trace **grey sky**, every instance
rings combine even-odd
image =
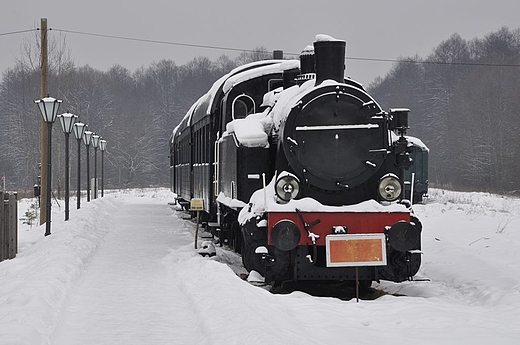
[[[368,0],[364,1],[338,0],[213,0],[197,1],[154,0],[136,1],[90,0],[86,1],[62,0],[0,0],[0,34],[39,27],[41,17],[48,18],[48,28],[162,41],[246,49],[264,46],[269,50],[279,49],[292,53],[298,53],[307,45],[312,43],[316,34],[327,34],[347,41],[347,57],[395,59],[400,56],[427,55],[442,41],[457,33],[465,39],[481,37],[504,26],[514,29],[520,28],[520,0],[497,0],[484,2],[471,0]],[[51,35],[66,35],[67,45],[77,65],[89,65],[98,69],[105,70],[117,63],[133,71],[137,68],[162,59],[170,59],[182,64],[198,56],[207,56],[213,60],[223,53],[234,58],[238,52],[119,40],[54,31]],[[392,64],[387,62],[367,62],[348,60],[347,74],[367,86],[377,75],[385,76]],[[33,33],[0,36],[0,73],[14,65],[16,58],[20,56],[20,47],[24,40],[33,40]]]

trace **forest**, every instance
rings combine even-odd
[[[504,193],[520,193],[520,113],[520,29],[512,30],[504,27],[481,38],[466,40],[455,34],[439,44],[428,57],[404,57],[394,65],[388,74],[372,83],[368,89],[385,109],[393,107],[406,107],[411,109],[409,134],[421,138],[430,150],[429,173],[430,185],[460,190],[485,191]]]
[[[520,31],[505,27],[482,38],[464,40],[456,33],[434,48],[428,57],[401,57],[386,75],[378,78],[367,88],[384,109],[406,107],[411,109],[409,134],[421,138],[430,150],[429,185],[462,190],[492,191],[510,193],[520,190],[520,137],[517,111],[520,107],[518,92],[520,84]],[[173,59],[165,59],[133,71],[116,64],[106,71],[99,71],[88,66],[77,66],[62,42],[50,44],[49,94],[64,101],[59,113],[68,111],[79,116],[79,121],[88,124],[90,130],[102,136],[108,143],[104,158],[105,188],[129,188],[168,185],[168,139],[173,129],[196,99],[206,92],[215,80],[238,65],[273,56],[261,46],[232,60],[224,54],[214,62],[205,57],[198,57],[183,65],[177,65]],[[40,158],[40,114],[34,102],[40,95],[39,47],[36,40],[26,44],[16,65],[1,74],[0,85],[0,176],[5,176],[6,190],[30,190],[37,181]],[[53,128],[53,188],[59,193],[64,189],[64,135],[57,123]],[[71,186],[76,184],[75,166],[77,151],[75,140],[71,135]],[[81,145],[81,156],[85,156],[85,146]]]
[[[87,66],[76,67],[71,56],[63,47],[65,42],[49,42],[49,95],[63,101],[59,113],[69,112],[78,116],[78,121],[88,124],[88,128],[107,141],[107,148],[103,156],[104,188],[122,188],[160,186],[167,186],[169,177],[169,150],[168,141],[173,129],[183,117],[193,102],[206,92],[217,79],[239,65],[254,61],[272,57],[262,46],[241,54],[232,60],[224,54],[214,62],[205,57],[198,57],[179,67],[172,59],[165,59],[132,72],[120,65],[115,65],[106,71],[100,71]],[[3,73],[0,84],[0,143],[0,176],[5,176],[6,190],[30,191],[38,181],[41,152],[40,142],[41,116],[34,100],[40,98],[40,84],[39,45],[38,40],[24,44],[22,56],[13,67]],[[52,149],[53,188],[59,197],[64,188],[65,140],[60,126],[57,121],[53,126]],[[71,186],[76,186],[77,143],[73,133],[70,138]],[[90,175],[94,177],[94,149],[90,147]],[[85,145],[81,144],[80,153],[84,163],[86,151]],[[100,155],[98,151],[98,177],[101,176]],[[86,165],[82,163],[82,180],[86,175]]]

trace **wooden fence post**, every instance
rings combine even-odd
[[[17,193],[13,193],[11,194],[0,192],[0,261],[7,259],[12,259],[16,257],[18,246],[18,206]]]
[[[4,216],[4,203],[5,205],[4,199],[4,195],[3,191],[0,191],[0,262],[4,260],[5,258],[5,253],[4,255],[6,245],[4,237],[5,233],[4,229],[5,225]]]
[[[15,259],[18,249],[18,207],[17,192],[10,194],[9,201],[9,240],[8,247],[9,245],[8,259]]]

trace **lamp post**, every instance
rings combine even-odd
[[[95,152],[94,159],[95,159],[94,166],[95,167],[94,172],[94,199],[97,199],[98,191],[97,171],[97,151],[101,137],[98,135],[93,135],[92,138],[92,144],[94,148],[94,154]]]
[[[101,152],[101,197],[105,196],[104,195],[104,153],[106,149],[106,147],[107,141],[102,139],[99,143],[99,147]]]
[[[69,155],[69,136],[78,117],[77,116],[68,112],[57,116],[60,120],[61,127],[65,135],[65,221],[69,220],[69,202],[70,190],[69,186],[70,178]]]
[[[39,100],[34,101],[38,106],[44,122],[47,124],[48,141],[47,142],[47,162],[46,191],[46,227],[45,236],[51,235],[51,184],[52,180],[51,169],[52,163],[51,154],[52,144],[51,146],[52,129],[52,125],[56,120],[59,107],[62,101],[48,96]]]
[[[87,166],[86,168],[87,172],[87,202],[91,201],[90,200],[90,180],[89,153],[89,148],[91,143],[92,135],[95,134],[91,131],[85,131],[84,134],[83,139],[86,146]]]
[[[80,209],[81,197],[81,178],[80,180],[81,172],[81,164],[80,153],[81,141],[83,138],[85,130],[88,126],[83,123],[79,122],[78,122],[74,124],[74,128],[73,129],[75,137],[77,140],[77,146],[78,150],[77,159],[77,209]]]

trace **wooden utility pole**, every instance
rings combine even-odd
[[[48,135],[47,126],[43,119],[41,121],[41,176],[40,180],[41,185],[40,190],[41,195],[40,200],[44,201],[40,203],[40,225],[46,222],[47,206],[45,200],[47,200],[47,176],[48,172],[47,165],[47,157]],[[47,25],[47,18],[41,18],[41,24],[40,28],[41,38],[41,98],[47,97],[48,93],[48,82],[47,78],[48,66],[48,49],[47,32],[48,34]]]

